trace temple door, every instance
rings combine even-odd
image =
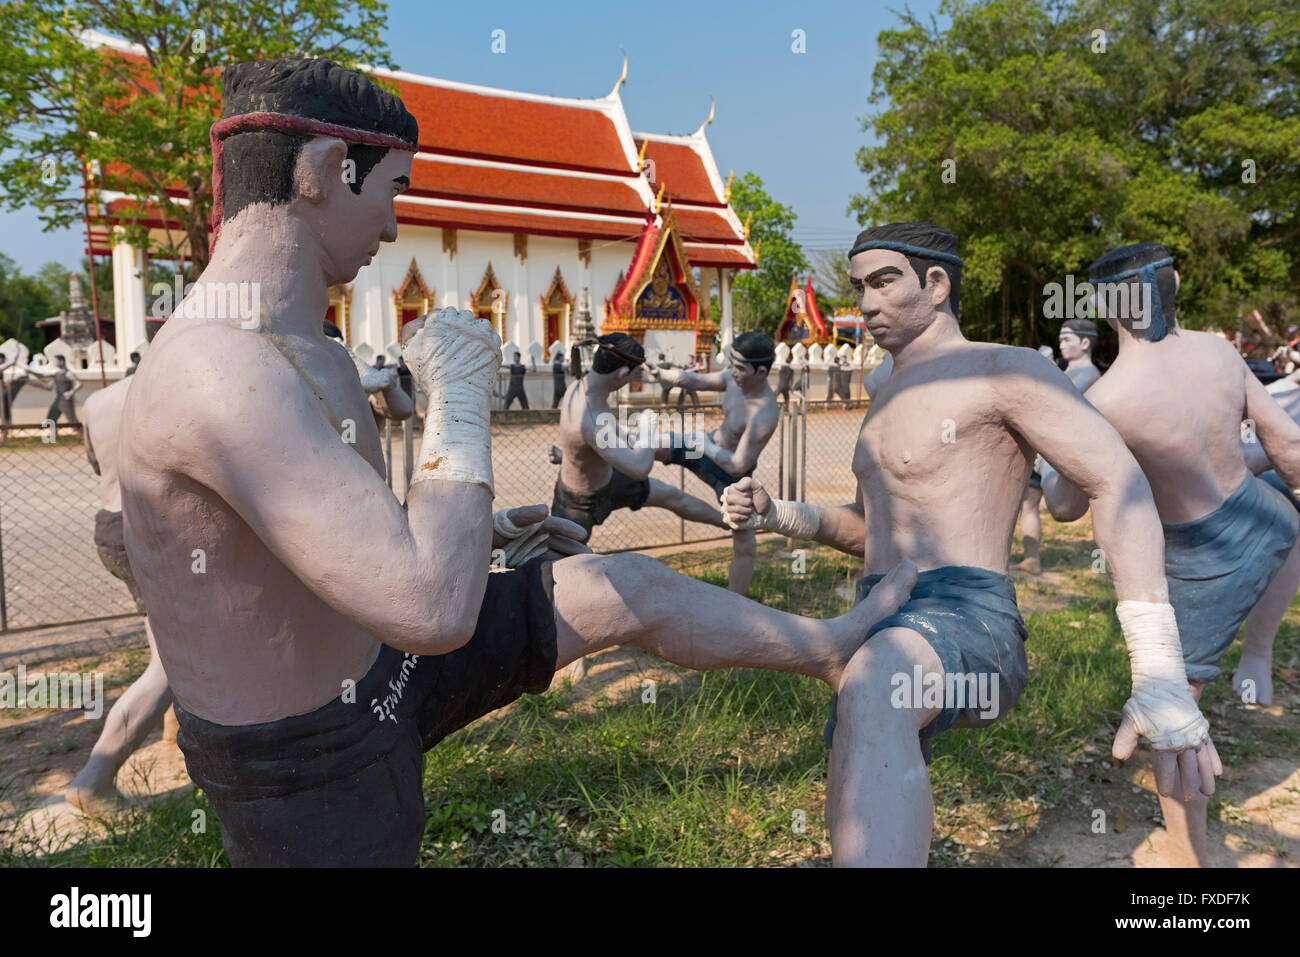
[[[549,348],[552,343],[560,340],[560,333],[561,317],[558,312],[548,311],[546,314],[546,338],[543,344],[543,348]]]

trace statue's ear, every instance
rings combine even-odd
[[[926,290],[930,290],[932,304],[937,308],[949,300],[951,289],[951,281],[946,270],[936,266],[930,266],[926,271]]]
[[[310,202],[319,204],[325,197],[331,180],[343,181],[343,163],[347,154],[347,145],[343,140],[333,137],[315,137],[307,141],[300,151],[294,171],[294,192]]]

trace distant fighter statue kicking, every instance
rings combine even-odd
[[[79,424],[76,413],[74,394],[83,387],[75,372],[68,368],[66,358],[58,354],[55,358],[55,369],[51,372],[44,371],[38,367],[27,366],[25,371],[38,378],[28,381],[39,388],[55,391],[47,413],[47,421],[57,424],[61,415],[65,415],[71,425]],[[45,383],[40,379],[51,379],[51,383]]]
[[[681,385],[695,391],[723,392],[723,423],[716,431],[672,438],[655,451],[656,460],[687,468],[711,489],[717,501],[725,488],[739,478],[752,475],[761,453],[777,428],[780,407],[766,379],[776,358],[772,340],[761,332],[747,332],[735,338],[730,347],[731,368],[710,374],[675,369],[650,370],[663,385]],[[752,580],[756,555],[756,536],[752,530],[733,530],[733,556],[729,571],[729,589],[745,595]]]
[[[1113,249],[1089,267],[1095,304],[1119,336],[1119,357],[1088,393],[1088,398],[1123,437],[1149,481],[1163,527],[1165,576],[1178,627],[1186,678],[1198,700],[1204,684],[1220,675],[1220,661],[1244,622],[1249,622],[1234,683],[1240,690],[1248,680],[1252,700],[1271,692],[1271,646],[1279,623],[1300,582],[1300,519],[1289,501],[1247,470],[1241,437],[1243,421],[1248,420],[1262,449],[1288,487],[1300,486],[1300,428],[1262,386],[1232,346],[1216,335],[1180,329],[1176,319],[1178,276],[1169,249],[1149,242]],[[1166,796],[1162,788],[1161,805],[1166,824],[1162,862],[1167,865],[1205,865],[1207,856],[1206,799],[1193,791]],[[1043,475],[1044,496],[1053,515],[1064,522],[1080,518],[1088,509],[1087,497],[1078,485],[1048,468]],[[1061,465],[1047,448],[1041,453],[1051,466]]]
[[[68,803],[88,814],[109,812],[121,796],[115,786],[115,776],[125,762],[164,718],[173,699],[148,616],[144,630],[151,655],[144,673],[126,690],[110,710],[87,763],[73,779],[64,795]],[[118,449],[123,406],[134,378],[127,377],[91,395],[83,409],[84,441],[88,460],[99,479],[99,508],[95,520],[94,540],[101,560],[109,572],[126,584],[139,613],[146,614],[146,608],[128,558],[124,541]]]
[[[962,263],[954,234],[927,223],[895,223],[866,229],[850,251],[850,275],[868,331],[894,358],[894,369],[872,396],[852,462],[859,487],[857,503],[832,509],[774,500],[750,478],[727,488],[723,509],[733,527],[765,529],[864,556],[867,574],[858,584],[858,598],[868,597],[891,565],[910,558],[921,569],[910,599],[897,614],[874,624],[844,675],[827,735],[832,742],[826,814],[837,862],[924,865],[930,843],[934,809],[921,744],[949,727],[986,725],[1015,705],[1028,680],[1024,628],[1007,568],[1014,522],[1036,448],[1072,476],[1091,498],[1096,536],[1114,576],[1118,617],[1132,660],[1133,688],[1112,750],[1126,758],[1144,734],[1156,749],[1156,776],[1161,793],[1171,792],[1180,773],[1185,791],[1211,793],[1221,767],[1185,678],[1177,628],[1163,573],[1161,529],[1149,486],[1121,438],[1046,359],[1031,350],[964,340],[957,318]],[[928,698],[922,689],[936,687],[944,693]]]
[[[719,509],[666,483],[649,477],[655,460],[659,417],[651,410],[640,413],[635,441],[621,430],[608,398],[637,375],[645,359],[642,345],[631,336],[620,332],[599,336],[591,372],[569,387],[561,407],[559,450],[553,447],[551,460],[562,465],[554,489],[551,513],[579,524],[589,533],[616,509],[638,510],[645,506],[669,509],[687,520],[726,528]]]
[[[1068,364],[1065,373],[1077,390],[1083,393],[1100,378],[1100,372],[1092,361],[1092,350],[1098,335],[1095,323],[1087,319],[1071,319],[1062,324],[1059,335],[1059,347]],[[1042,569],[1040,553],[1042,534],[1042,525],[1039,507],[1042,500],[1041,477],[1036,464],[1021,504],[1020,526],[1024,556],[1018,567],[1023,571],[1035,575],[1041,574]]]

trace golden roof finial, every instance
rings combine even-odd
[[[649,140],[647,139],[643,139],[638,155],[638,171],[645,169],[645,158]]]
[[[621,74],[615,86],[615,91],[626,81],[628,70],[628,62],[626,54],[625,52],[623,55],[623,62]]]
[[[710,125],[714,118],[715,112],[715,102],[711,96],[711,102],[709,115],[704,124],[704,128]]]
[[[755,264],[759,259],[761,250],[762,242],[761,237],[756,243],[753,248]]]
[[[748,240],[753,212],[752,210],[747,213],[746,219],[743,225],[744,238]]]
[[[732,184],[734,177],[734,169],[729,171],[729,174],[726,183],[724,193],[724,202],[730,203]]]
[[[654,211],[656,214],[660,212],[662,198],[664,194],[665,184],[661,182],[654,201]]]

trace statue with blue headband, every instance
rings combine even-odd
[[[1221,659],[1244,624],[1242,656],[1233,680],[1236,691],[1247,704],[1271,701],[1272,640],[1300,581],[1300,517],[1286,496],[1251,473],[1271,464],[1284,491],[1300,486],[1300,428],[1251,372],[1233,346],[1219,336],[1180,328],[1174,303],[1180,280],[1168,247],[1148,242],[1114,248],[1089,267],[1098,313],[1118,332],[1119,357],[1088,393],[1088,398],[1119,432],[1146,474],[1163,527],[1163,558],[1168,591],[1180,640],[1183,671],[1195,697],[1220,674]],[[1160,797],[1166,828],[1149,841],[1154,864],[1195,866],[1207,864],[1206,797],[1190,790]],[[1044,496],[1054,517],[1065,522],[1083,516],[1088,506],[1080,485],[1048,470],[1043,475]],[[1257,444],[1263,454],[1247,457],[1245,449]]]
[[[830,745],[827,820],[837,862],[920,866],[926,863],[934,814],[926,767],[932,737],[950,728],[986,726],[1011,709],[1027,685],[1026,632],[1008,571],[1012,533],[1037,449],[1088,493],[1097,541],[1113,571],[1119,621],[1132,658],[1132,689],[1112,751],[1121,760],[1133,752],[1141,734],[1155,747],[1159,790],[1212,793],[1221,766],[1184,673],[1178,631],[1165,582],[1160,521],[1150,487],[1121,437],[1047,358],[1030,349],[967,340],[961,331],[959,297],[963,266],[955,234],[927,222],[879,225],[862,231],[848,253],[849,274],[867,329],[893,359],[893,371],[876,386],[851,459],[859,490],[855,502],[833,509],[773,499],[750,478],[725,490],[723,511],[729,522],[830,545],[864,559],[866,575],[858,584],[858,600],[868,599],[892,565],[909,558],[920,572],[903,608],[863,632],[861,645],[840,681],[827,736]]]

